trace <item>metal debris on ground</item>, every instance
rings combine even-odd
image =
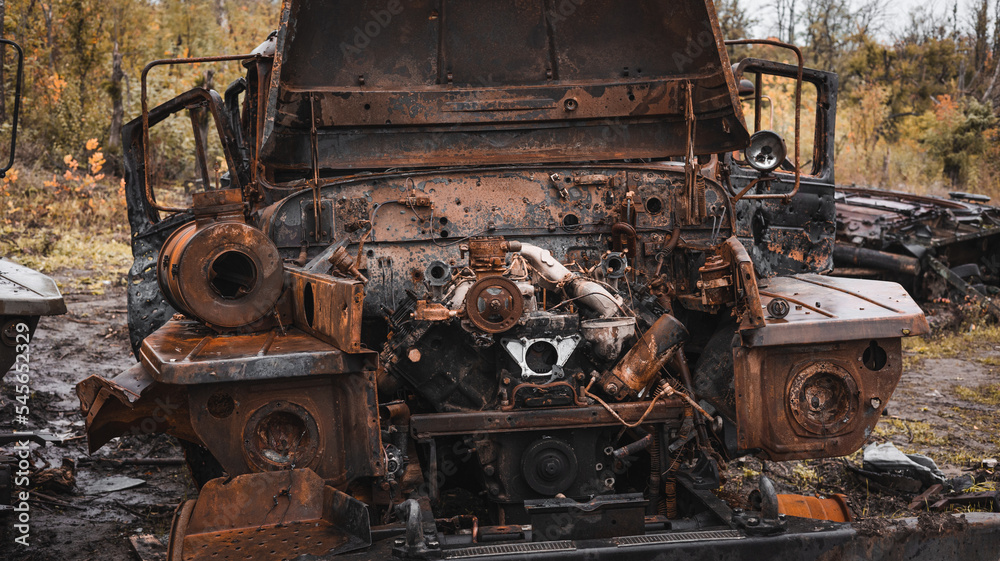
[[[82,485],[82,491],[87,495],[95,495],[116,492],[126,490],[146,484],[145,480],[123,476],[109,476],[111,477],[102,478]]]
[[[151,534],[132,535],[129,539],[134,551],[141,561],[167,561],[167,547],[155,536]]]
[[[905,454],[896,448],[893,443],[871,444],[863,449],[863,468],[868,471],[901,475],[920,481],[925,488],[937,483],[944,483],[947,479],[931,458],[921,454]]]
[[[837,232],[834,254],[835,274],[861,278],[880,278],[900,282],[916,298],[926,301],[956,296],[969,300],[1000,320],[1000,208],[987,205],[989,198],[965,193],[951,193],[949,198],[919,195],[882,190],[840,186],[836,198]]]

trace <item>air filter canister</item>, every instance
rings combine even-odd
[[[160,288],[167,299],[176,309],[217,329],[231,329],[249,325],[261,319],[273,310],[283,288],[282,262],[276,247],[261,231],[244,223],[241,213],[231,213],[208,218],[200,217],[194,222],[181,227],[168,238],[159,254],[158,279]]]

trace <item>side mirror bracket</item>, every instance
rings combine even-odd
[[[9,158],[4,167],[0,168],[0,178],[5,177],[7,172],[13,167],[15,156],[15,152],[17,136],[17,129],[21,100],[21,93],[23,73],[23,50],[16,42],[6,39],[0,39],[0,45],[9,45],[13,47],[15,51],[17,59],[17,68],[15,84],[14,101],[14,106],[11,118],[11,134],[9,154]],[[4,62],[0,59],[0,63]]]

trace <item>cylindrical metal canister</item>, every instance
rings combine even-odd
[[[243,222],[241,213],[210,217],[199,217],[196,221],[180,227],[166,241],[160,251],[158,263],[158,279],[161,291],[174,308],[217,329],[232,329],[252,324],[261,319],[273,310],[283,288],[282,261],[275,245],[259,230]]]
[[[606,393],[618,399],[638,395],[652,383],[660,370],[670,358],[675,350],[688,338],[687,330],[677,319],[670,315],[664,315],[655,321],[623,358],[602,380],[602,385]]]

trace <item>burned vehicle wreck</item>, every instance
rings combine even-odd
[[[989,197],[953,191],[948,199],[897,192],[851,187],[837,187],[837,238],[835,252],[836,275],[886,279],[901,283],[917,300],[931,300],[950,297],[970,300],[1000,322],[1000,208],[988,206]]]
[[[722,461],[752,452],[775,460],[845,455],[861,447],[890,398],[902,372],[901,338],[929,331],[922,312],[897,283],[822,276],[832,268],[834,208],[831,145],[816,143],[824,163],[810,174],[780,170],[775,133],[750,134],[711,2],[579,2],[571,14],[552,12],[547,2],[287,2],[277,35],[242,60],[247,73],[223,95],[199,87],[148,111],[125,127],[127,194],[135,260],[129,279],[129,325],[138,364],[112,380],[91,376],[77,386],[93,451],[120,434],[166,432],[187,443],[202,492],[179,506],[171,531],[169,559],[388,559],[652,558],[667,551],[751,559],[767,553],[852,555],[866,547],[849,524],[785,517],[765,479],[761,512],[735,511],[713,495]],[[190,111],[208,115],[217,128],[228,172],[213,179],[202,156],[203,189],[182,205],[164,202],[150,169],[150,132],[171,115]],[[813,79],[835,100],[833,75],[762,61],[744,61],[737,69]],[[816,112],[832,134],[833,105],[825,102]],[[929,536],[924,550],[933,555],[949,537]],[[354,41],[375,17],[382,31]],[[753,225],[762,212],[774,217],[768,230]],[[485,29],[476,23],[485,11],[492,21]]]

